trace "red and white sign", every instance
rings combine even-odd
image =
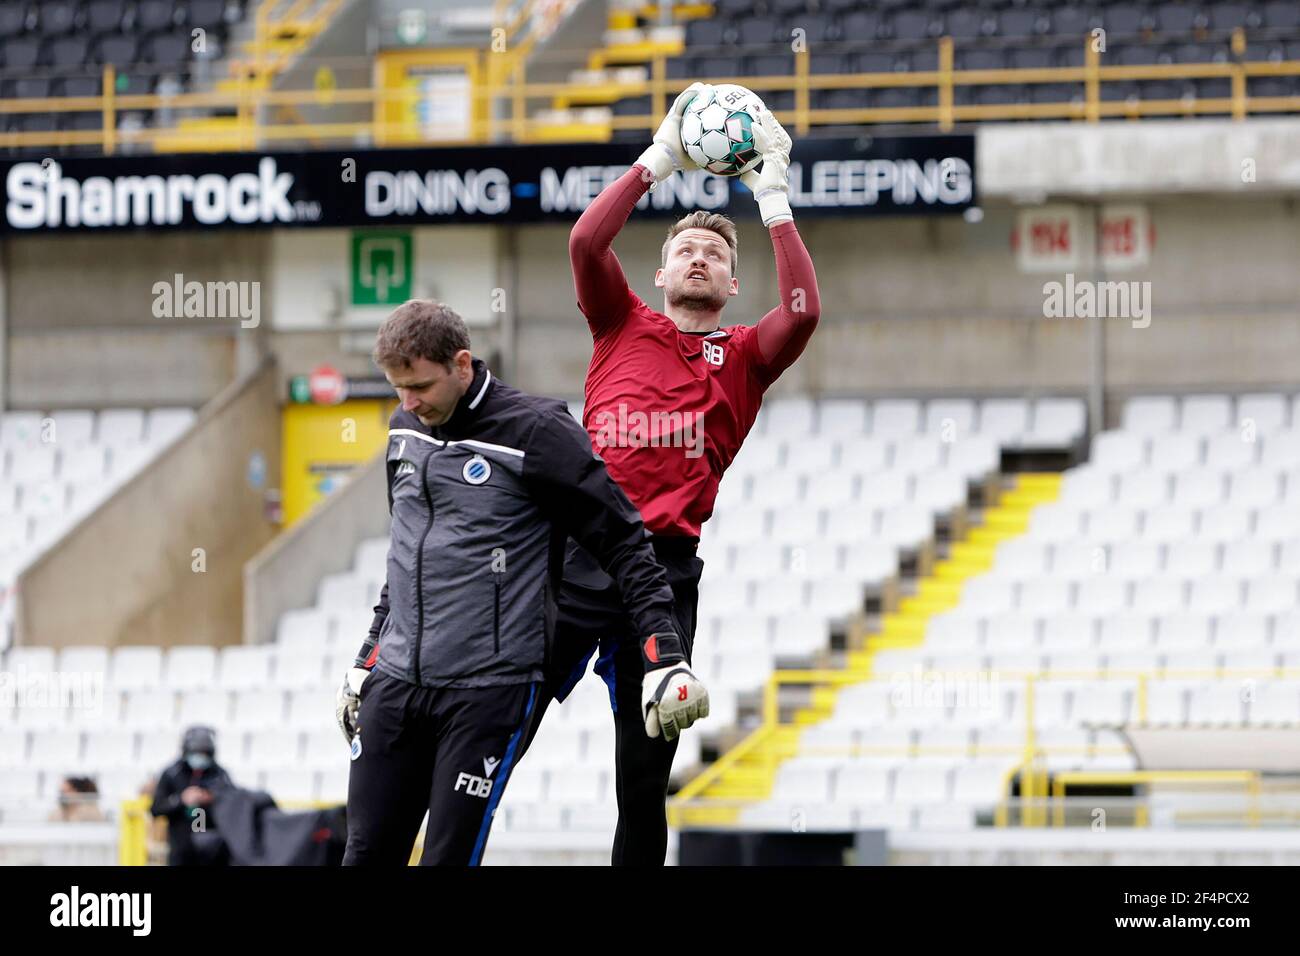
[[[1016,225],[1012,235],[1012,248],[1016,255],[1018,268],[1025,272],[1066,272],[1080,268],[1080,245],[1083,220],[1081,207],[1061,203],[1018,210]]]
[[[1140,204],[1108,205],[1103,207],[1100,247],[1103,270],[1107,273],[1145,267],[1149,262],[1154,239],[1154,231],[1147,207]]]
[[[308,385],[311,398],[314,403],[325,405],[340,404],[346,397],[347,390],[345,377],[336,369],[329,365],[320,365],[310,373]]]
[[[1011,241],[1019,270],[1029,273],[1062,273],[1092,268],[1094,257],[1088,253],[1095,231],[1092,209],[1070,204],[1050,204],[1019,210]],[[1107,273],[1145,267],[1149,263],[1154,237],[1149,211],[1141,204],[1103,205],[1097,247],[1100,253],[1102,269]]]

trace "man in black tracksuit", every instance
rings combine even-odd
[[[217,836],[215,822],[209,818],[214,795],[234,787],[228,773],[215,760],[215,735],[210,727],[196,726],[187,729],[182,738],[182,756],[162,771],[158,780],[151,808],[151,816],[166,817],[168,822],[169,866],[218,865],[228,862],[224,842]]]
[[[673,595],[637,512],[594,454],[586,434],[559,401],[531,396],[496,380],[482,361],[471,357],[466,326],[447,306],[415,299],[394,312],[380,329],[374,356],[403,401],[391,419],[387,455],[388,500],[392,519],[386,581],[370,632],[339,694],[339,722],[351,744],[346,864],[406,864],[426,809],[429,815],[421,864],[479,864],[496,808],[521,750],[549,661],[565,542],[570,535],[584,545],[619,585],[637,624],[647,669],[667,673],[685,658],[673,622]]]

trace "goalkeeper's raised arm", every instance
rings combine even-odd
[[[624,175],[604,189],[579,218],[570,233],[569,251],[578,305],[595,336],[619,323],[631,306],[630,289],[621,266],[612,249],[612,241],[627,221],[638,200],[657,183],[679,169],[698,168],[685,154],[680,135],[681,116],[690,100],[705,88],[702,84],[694,83],[679,95],[655,135],[651,145]]]

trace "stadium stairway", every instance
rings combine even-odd
[[[777,671],[770,676],[765,690],[764,723],[758,730],[680,791],[674,803],[672,822],[676,826],[698,826],[737,823],[744,805],[769,798],[781,763],[801,752],[817,751],[799,747],[805,731],[830,717],[844,689],[873,679],[873,662],[879,651],[921,646],[931,618],[956,606],[966,582],[992,567],[998,544],[1026,531],[1032,510],[1058,498],[1061,478],[1060,474],[1026,473],[1007,476],[998,498],[985,509],[980,522],[968,528],[962,537],[952,542],[947,553],[915,581],[915,592],[901,598],[896,609],[884,613],[879,629],[864,636],[864,647],[847,652],[845,668],[831,673],[812,671]],[[780,686],[820,680],[828,681],[811,687],[808,704],[795,712],[790,723],[780,723]],[[883,748],[905,757],[907,749]]]

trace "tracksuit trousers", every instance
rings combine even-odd
[[[348,836],[343,865],[407,865],[426,810],[429,816],[420,865],[479,865],[495,813],[513,769],[522,754],[524,734],[535,713],[540,687],[535,683],[476,688],[424,688],[374,670],[363,685],[358,716],[359,732],[353,743],[347,806]]]

